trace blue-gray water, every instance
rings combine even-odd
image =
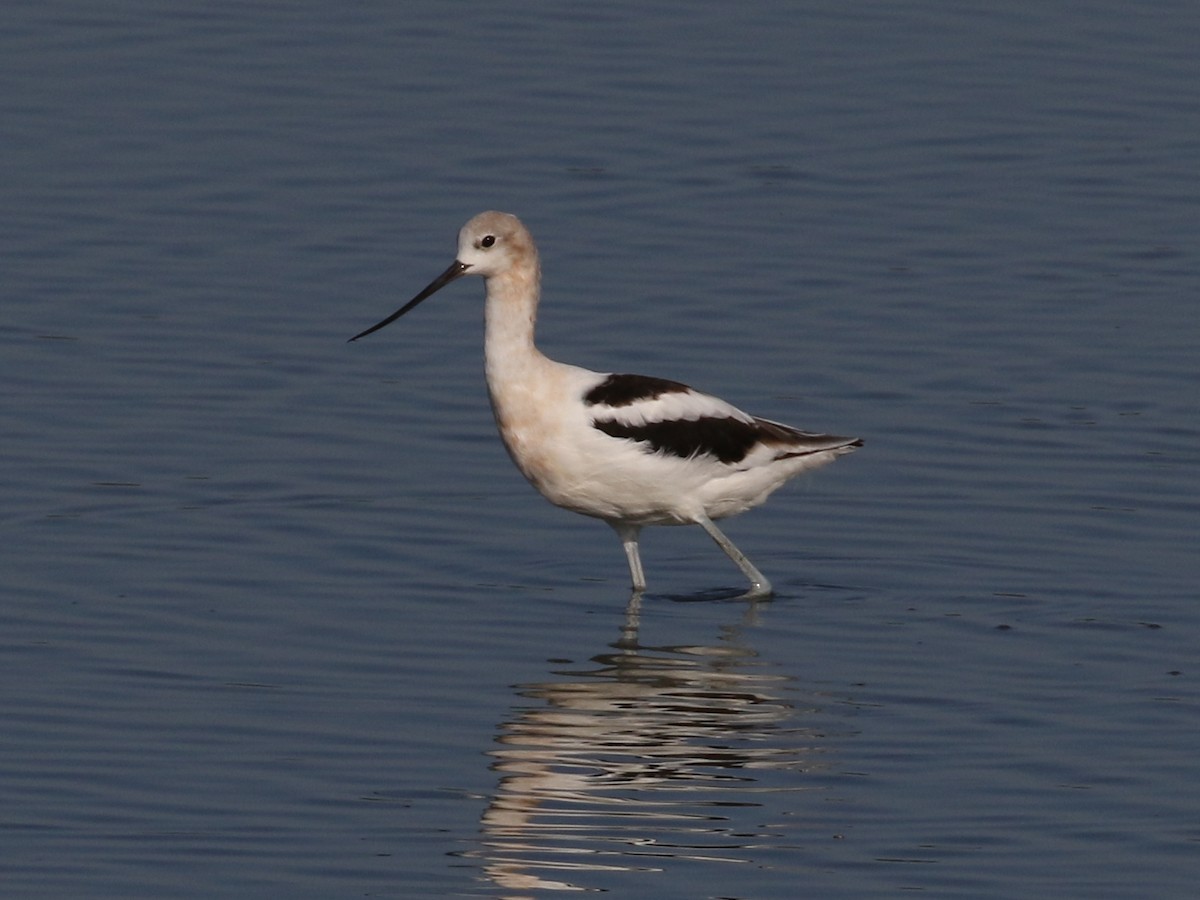
[[[1200,7],[1193,3],[807,3],[205,4],[143,3],[8,3],[0,36],[0,255],[0,672],[0,893],[7,897],[538,897],[573,888],[637,897],[1193,898],[1200,875],[1199,598]],[[486,207],[517,212],[539,240],[546,277],[540,343],[557,359],[686,380],[765,417],[866,438],[866,446],[727,527],[778,588],[770,604],[725,599],[742,577],[696,528],[649,531],[642,544],[651,591],[627,622],[628,570],[609,529],[545,505],[512,468],[494,435],[481,376],[481,285],[460,283],[369,341],[344,341],[398,306],[450,262],[461,222]]]

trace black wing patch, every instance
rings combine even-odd
[[[594,426],[612,437],[632,439],[646,444],[648,450],[688,458],[700,455],[709,455],[727,464],[739,462],[759,440],[760,435],[754,425],[737,419],[705,417],[692,420],[670,420],[633,425],[615,420],[596,420]]]
[[[861,446],[861,440],[805,433],[771,422],[757,419],[749,422],[729,417],[701,417],[696,419],[676,420],[631,424],[613,419],[598,419],[593,421],[594,427],[612,437],[629,439],[645,444],[648,452],[656,452],[686,458],[707,454],[725,464],[735,464],[743,460],[753,447],[759,443],[779,448],[775,460],[799,457],[839,448],[837,441],[846,441],[840,446],[848,449]]]
[[[654,377],[630,374],[611,374],[584,395],[584,403],[589,406],[602,405],[616,408],[630,405],[640,401],[652,400],[667,393],[684,393],[692,390],[687,386],[678,382]]]

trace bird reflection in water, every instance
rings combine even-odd
[[[482,819],[481,846],[465,855],[482,857],[486,877],[509,897],[531,896],[528,891],[604,890],[581,882],[619,873],[658,871],[677,861],[753,863],[756,851],[781,845],[780,824],[762,822],[768,802],[779,816],[780,792],[811,790],[812,773],[822,768],[827,720],[818,710],[826,701],[800,690],[792,679],[758,656],[743,635],[757,613],[753,604],[740,624],[726,626],[713,646],[642,646],[637,640],[639,597],[632,600],[621,639],[585,666],[553,673],[562,680],[521,686],[517,691],[526,701],[500,729],[493,766],[501,781]]]

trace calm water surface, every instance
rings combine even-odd
[[[659,897],[1192,898],[1200,875],[1198,425],[1196,296],[1200,293],[1200,11],[1192,4],[866,4],[628,4],[552,10],[527,4],[212,5],[128,1],[111,5],[10,3],[0,41],[5,152],[0,423],[0,884],[11,897],[534,897],[579,890]],[[546,279],[540,342],[551,355],[583,365],[681,378],[767,417],[866,438],[866,447],[728,527],[778,587],[771,603],[730,600],[742,577],[697,529],[652,530],[642,545],[652,592],[630,609],[624,559],[609,529],[547,506],[515,473],[493,433],[481,372],[481,286],[459,284],[370,342],[344,340],[394,309],[450,262],[459,225],[485,207],[519,213],[539,239]]]

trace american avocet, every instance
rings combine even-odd
[[[647,586],[637,546],[642,526],[699,524],[753,584],[747,596],[767,596],[773,591],[768,580],[712,521],[754,508],[789,479],[827,463],[863,444],[856,438],[810,433],[750,415],[719,399],[673,381],[640,375],[599,373],[547,359],[534,345],[535,320],[540,294],[540,264],[531,234],[514,215],[492,211],[476,215],[460,231],[455,262],[395,313],[350,339],[357,340],[391,323],[453,280],[467,274],[483,276],[486,283],[485,330],[485,371],[492,406],[502,441],[519,470],[548,501],[561,507],[606,521],[617,533],[626,554],[635,594]]]

